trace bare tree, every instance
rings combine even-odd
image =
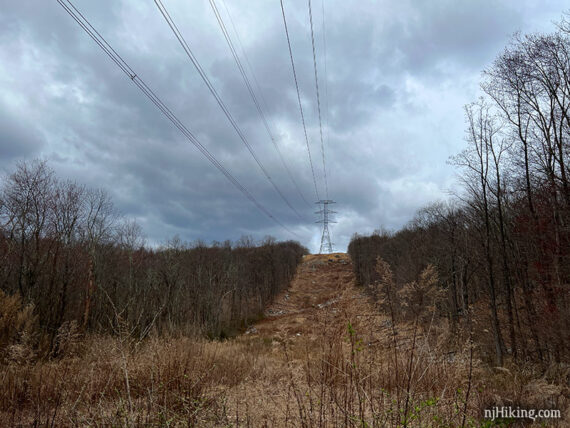
[[[462,153],[454,158],[454,163],[465,170],[466,174],[462,180],[469,190],[473,208],[480,212],[483,222],[480,241],[485,256],[488,288],[493,325],[493,332],[495,343],[496,361],[500,367],[503,363],[503,356],[505,348],[500,326],[497,308],[497,287],[493,262],[491,206],[490,202],[491,168],[492,156],[491,149],[498,132],[498,127],[487,103],[482,99],[477,102],[466,106],[467,130],[467,141],[469,145]]]
[[[14,173],[7,177],[2,188],[2,198],[3,202],[1,215],[4,227],[13,246],[17,246],[18,257],[17,264],[17,288],[22,296],[28,297],[36,284],[41,267],[46,261],[46,253],[41,251],[41,245],[50,213],[50,201],[54,183],[53,172],[47,165],[46,161],[35,161],[31,163],[19,163]]]
[[[103,244],[111,241],[113,229],[117,216],[110,198],[106,192],[100,189],[87,191],[85,205],[85,225],[83,231],[83,239],[87,246],[89,257],[89,267],[88,280],[86,285],[85,294],[83,319],[82,324],[84,328],[88,325],[92,302],[97,286],[97,257],[103,250]]]

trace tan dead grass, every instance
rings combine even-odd
[[[416,330],[412,320],[392,327],[390,318],[355,284],[348,255],[343,254],[306,256],[290,288],[279,296],[251,333],[222,342],[208,342],[200,339],[152,337],[141,344],[124,337],[89,337],[84,340],[81,354],[74,353],[58,360],[25,364],[6,364],[1,367],[0,419],[5,425],[102,426],[215,426],[386,427],[407,426],[411,427],[482,426],[483,409],[491,404],[518,403],[546,408],[568,409],[568,387],[555,379],[568,375],[568,368],[554,367],[547,373],[538,373],[531,367],[506,366],[502,371],[488,367],[479,359],[476,348],[471,360],[469,341],[449,341],[446,323],[428,316]],[[470,364],[472,368],[471,387],[469,380]]]

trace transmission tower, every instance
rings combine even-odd
[[[320,200],[315,203],[323,206],[321,210],[314,212],[317,214],[321,214],[323,218],[319,220],[315,223],[323,223],[323,228],[319,254],[328,253],[333,253],[333,245],[330,238],[329,228],[328,227],[329,223],[337,223],[331,219],[331,215],[337,212],[332,210],[328,206],[336,201],[328,200]]]

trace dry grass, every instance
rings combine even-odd
[[[483,364],[464,330],[460,340],[451,341],[445,321],[422,313],[420,324],[411,319],[393,326],[390,318],[355,285],[348,256],[340,254],[328,256],[307,256],[290,288],[266,311],[267,317],[246,334],[225,342],[208,342],[200,339],[152,337],[139,344],[126,336],[85,338],[80,348],[74,345],[73,330],[62,332],[62,345],[71,350],[58,360],[37,363],[9,362],[1,366],[0,419],[6,426],[25,425],[48,426],[198,426],[401,427],[493,426],[483,420],[483,409],[491,405],[509,404],[525,407],[568,409],[568,367],[553,367],[544,374],[531,367],[507,366],[500,370]],[[409,291],[430,295],[422,286],[421,278]]]
[[[0,375],[3,387],[0,397],[0,420],[9,422],[9,426],[19,423],[43,426],[82,425],[126,425],[148,424],[157,425],[177,423],[193,424],[216,422],[223,414],[223,394],[240,382],[251,372],[264,345],[262,341],[242,343],[220,343],[182,338],[174,339],[151,338],[143,344],[134,345],[129,347],[119,339],[104,337],[90,337],[83,356],[27,365],[14,365],[4,366]]]

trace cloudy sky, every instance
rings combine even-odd
[[[131,67],[239,182],[290,231],[285,230],[257,209],[171,124],[54,0],[6,0],[0,10],[0,173],[9,174],[20,160],[45,158],[60,177],[108,190],[120,212],[140,223],[150,244],[159,244],[178,234],[183,240],[235,240],[244,235],[299,240],[313,251],[318,250],[320,231],[315,221],[316,199],[278,0],[219,0],[215,1],[246,68],[266,116],[276,142],[308,205],[302,198],[286,172],[241,77],[208,0],[162,0],[264,168],[300,217],[285,203],[265,176],[211,95],[152,0],[77,0],[73,3]],[[464,147],[463,105],[478,97],[480,76],[515,32],[550,31],[568,4],[562,1],[515,0],[324,0],[325,36],[323,40],[323,0],[312,0],[329,196],[336,201],[337,223],[330,228],[337,249],[344,251],[352,233],[369,233],[382,226],[394,230],[409,221],[416,210],[429,202],[446,198],[455,183],[455,172],[445,161]],[[323,198],[325,193],[307,0],[284,0],[318,190]]]

